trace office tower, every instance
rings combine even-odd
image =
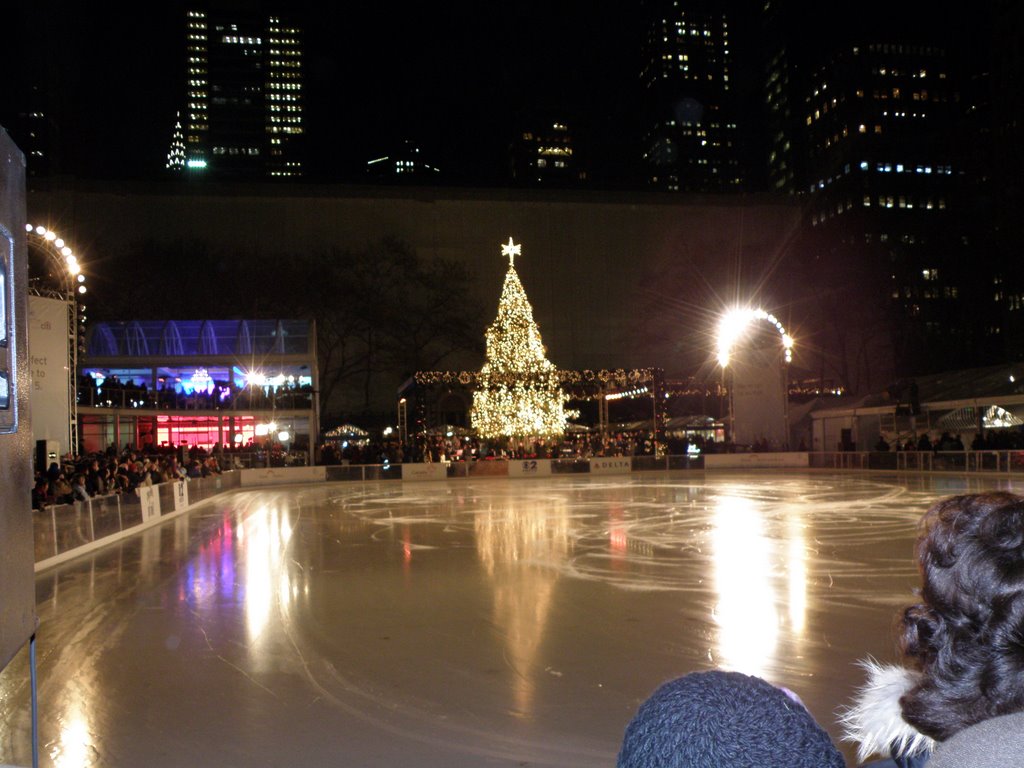
[[[644,90],[646,132],[643,138],[645,172],[649,185],[668,191],[716,192],[741,190],[744,185],[744,174],[740,157],[737,92],[735,88],[732,16],[720,4],[679,0],[650,0],[644,4],[645,37],[642,47],[641,85]]]
[[[367,174],[376,181],[389,182],[433,183],[440,174],[440,170],[425,160],[418,145],[409,140],[402,140],[388,153],[368,161],[366,165]]]
[[[575,186],[587,181],[587,172],[582,166],[578,147],[568,124],[551,116],[537,116],[520,120],[520,128],[510,145],[510,172],[513,183],[528,186]]]
[[[969,35],[966,23],[953,30],[945,17],[915,3],[899,8],[872,2],[841,13],[804,0],[770,0],[764,5],[765,63],[764,100],[768,130],[768,172],[773,190],[805,197],[806,222],[801,254],[806,284],[815,285],[814,296],[793,297],[816,310],[814,324],[822,354],[835,358],[821,364],[823,375],[836,374],[849,389],[868,389],[892,378],[988,363],[997,350],[991,337],[1000,333],[994,323],[999,274],[992,262],[980,255],[971,231],[972,146],[977,143],[980,125],[971,125],[967,91],[973,67],[964,53]]]
[[[299,29],[278,17],[190,9],[187,13],[187,103],[184,118],[184,163],[178,162],[173,138],[168,169],[197,176],[214,176],[222,178],[295,177],[302,176],[303,104],[302,50]]]

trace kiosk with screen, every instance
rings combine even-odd
[[[28,410],[29,378],[27,291],[27,262],[25,220],[25,168],[23,155],[4,130],[0,127],[0,545],[3,549],[0,562],[0,668],[6,667],[15,655],[28,645],[32,675],[33,764],[38,765],[34,639],[36,628],[32,515],[30,495],[32,484],[32,433]]]

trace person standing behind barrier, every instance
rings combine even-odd
[[[86,501],[90,500],[91,496],[86,486],[85,478],[81,473],[77,473],[73,477],[71,485],[72,491],[72,497],[73,501]]]
[[[934,504],[922,517],[916,553],[922,579],[921,602],[904,609],[898,625],[900,648],[908,666],[890,666],[867,660],[868,682],[843,717],[847,739],[858,743],[859,760],[888,751],[893,759],[870,764],[906,768],[945,766],[1023,766],[1024,754],[1013,752],[982,724],[1007,715],[1016,728],[1024,730],[1024,498],[1004,491],[951,497]],[[978,761],[960,761],[965,752],[977,745]],[[940,759],[944,752],[956,749],[961,757]]]
[[[107,491],[103,472],[97,459],[93,459],[90,464],[85,479],[85,485],[90,497],[105,494]]]

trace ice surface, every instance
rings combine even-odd
[[[531,480],[488,479],[439,483],[334,484],[238,493],[38,577],[41,757],[43,766],[588,766],[613,765],[623,731],[639,704],[659,683],[692,670],[721,666],[763,676],[796,691],[821,723],[837,736],[835,712],[862,678],[855,662],[866,655],[894,659],[892,620],[918,581],[911,553],[916,521],[929,503],[940,496],[994,487],[1021,489],[1013,481],[955,477],[840,476],[810,473],[724,474],[673,473],[629,476],[616,481],[584,476]],[[27,659],[19,656],[0,677],[0,763],[31,764]]]

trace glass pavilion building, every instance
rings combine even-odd
[[[183,446],[202,448],[264,446],[269,424],[277,425],[268,431],[293,449],[309,450],[316,444],[319,418],[315,323],[303,320],[188,320],[105,322],[92,323],[86,342],[86,353],[80,364],[78,388],[80,451],[101,451],[113,444],[121,448],[128,444],[141,451],[160,450]]]

